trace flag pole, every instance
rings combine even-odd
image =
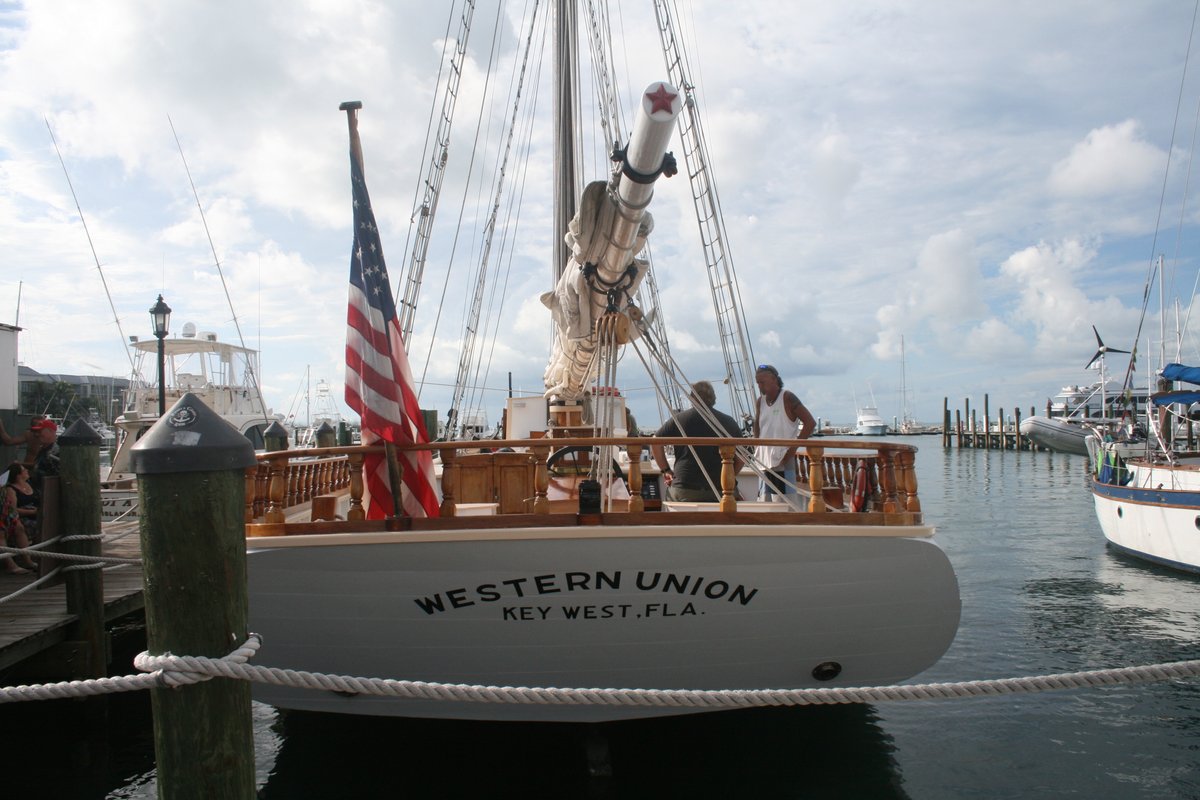
[[[401,516],[401,497],[403,473],[397,455],[394,442],[384,440],[384,448],[391,493],[393,519]],[[362,101],[347,101],[339,104],[339,110],[346,111],[349,133],[351,156],[356,161],[365,181],[365,167],[357,123],[357,113],[363,106]]]

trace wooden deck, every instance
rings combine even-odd
[[[37,680],[58,680],[72,678],[71,669],[73,647],[69,640],[71,624],[76,618],[67,611],[65,587],[60,583],[30,591],[0,606],[0,672],[22,665],[21,673],[35,675]],[[143,573],[139,564],[105,570],[103,577],[106,622],[110,622],[143,608]],[[140,558],[140,542],[136,520],[105,524],[105,534],[125,534],[120,539],[104,544],[104,556]],[[33,575],[11,575],[0,573],[0,596],[6,596],[32,582]],[[45,654],[48,658],[36,658]]]

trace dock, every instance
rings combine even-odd
[[[982,419],[977,417],[977,410],[972,410],[970,398],[965,399],[963,410],[956,409],[952,419],[948,398],[944,398],[942,436],[943,448],[966,448],[992,450],[1037,451],[1049,452],[1048,448],[1037,445],[1021,434],[1019,430],[1022,418],[1020,408],[1014,408],[1012,419],[1005,419],[1005,408],[1000,408],[995,418],[991,416],[988,395],[984,393]],[[1031,406],[1028,416],[1035,416],[1035,411]]]
[[[61,581],[31,590],[0,605],[0,674],[12,671],[23,679],[38,681],[65,680],[77,678],[72,668],[79,645],[72,641],[72,627],[78,616],[67,611],[66,587]],[[105,569],[103,573],[104,614],[106,626],[122,618],[143,611],[143,573],[140,565],[123,565]],[[104,526],[105,542],[101,551],[105,557],[140,558],[140,542],[137,519],[109,523]],[[0,573],[0,597],[5,597],[33,582],[35,576]],[[131,671],[131,665],[122,665],[117,670]]]

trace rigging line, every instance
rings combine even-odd
[[[482,380],[477,377],[476,384],[485,384],[490,374],[501,322],[516,249],[516,234],[519,229],[524,195],[528,180],[532,142],[532,129],[537,116],[537,102],[540,95],[535,92],[527,112],[525,132],[522,137],[524,153],[518,160],[521,166],[519,182],[515,182],[512,191],[515,197],[508,205],[504,236],[501,243],[501,259],[505,264],[503,283],[499,293],[500,303],[491,319],[495,320],[494,331],[491,336],[486,367],[482,374]],[[544,61],[545,47],[539,49],[539,55],[534,68],[534,82],[535,86],[540,76]],[[507,251],[507,259],[503,254]]]
[[[723,428],[719,427],[717,419],[711,408],[692,402],[692,406],[714,434],[724,437],[726,433]],[[654,388],[666,406],[669,417],[675,424],[681,435],[685,435],[680,416],[685,409],[673,409],[666,400],[666,394],[658,384],[654,382]],[[763,470],[754,460],[750,448],[744,445],[736,445],[737,457],[741,459],[744,465],[750,466],[759,476],[763,478]],[[669,365],[662,362],[654,342],[647,333],[646,338],[647,349],[664,374],[671,374]],[[631,343],[644,368],[653,381],[654,368],[647,361],[635,339]],[[722,494],[705,471],[700,470],[710,488],[718,498]],[[697,463],[700,463],[699,455],[693,445],[687,445]],[[691,386],[689,382],[687,397],[691,397]],[[664,440],[663,447],[668,444]]]
[[[482,234],[477,240],[480,249],[477,254],[474,248],[476,240],[474,234],[471,258],[477,266],[473,280],[463,284],[463,307],[465,312],[461,321],[461,346],[449,416],[455,420],[464,419],[476,408],[476,394],[470,389],[478,377],[478,366],[482,357],[479,348],[480,327],[486,332],[486,317],[481,317],[485,291],[489,286],[494,294],[495,284],[488,281],[498,213],[503,205],[513,141],[523,109],[521,102],[537,18],[537,4],[536,0],[531,13],[527,2],[520,29],[525,29],[525,18],[530,22],[519,66],[511,74],[503,108],[512,110],[511,122],[505,125],[508,115],[489,111],[497,120],[497,133],[505,131],[503,151],[494,162],[491,179],[487,186],[495,189],[489,205],[483,202],[484,182],[480,181],[476,208],[486,210],[486,214],[474,216],[476,229],[482,223]],[[487,141],[499,141],[499,136],[493,139],[489,122]]]
[[[492,183],[495,189],[486,220],[476,280],[463,327],[463,353],[460,360],[452,411],[457,414],[469,384],[478,379],[483,354],[476,348],[481,329],[486,335],[488,315],[480,316],[484,288],[488,285],[487,276],[491,268],[491,257],[499,212],[502,206],[511,217],[511,195],[513,188],[506,183],[510,159],[514,153],[513,144],[517,131],[525,128],[520,115],[529,111],[520,104],[524,93],[535,32],[539,18],[536,13],[538,4],[535,0],[533,10],[529,17],[529,25],[519,69],[513,74],[507,95],[512,109],[511,121],[507,126],[503,155],[497,160]],[[496,282],[491,280],[488,307],[489,316],[495,303]],[[502,229],[500,257],[509,228],[507,223]],[[465,400],[467,409],[474,405],[474,395]],[[505,193],[509,193],[509,202],[505,203]],[[515,151],[520,158],[520,146]]]
[[[180,140],[173,125],[170,115],[168,113],[168,121],[174,138],[198,208],[201,219],[227,301],[240,345],[243,349],[248,351],[237,314],[233,306],[232,301],[222,268],[215,247],[202,205],[182,148]],[[265,402],[256,370],[248,358],[247,363],[248,372],[263,414],[264,422],[269,422]]]
[[[421,377],[418,383],[417,396],[419,400],[423,390],[432,356],[432,350],[436,340],[441,318],[452,273],[459,240],[462,230],[467,198],[470,190],[470,177],[473,173],[476,154],[479,150],[479,139],[485,113],[485,106],[491,90],[491,76],[496,50],[496,40],[499,35],[503,3],[498,3],[493,31],[493,45],[489,52],[489,61],[485,73],[483,90],[480,96],[480,107],[470,160],[467,167],[468,185],[464,189],[454,236],[447,264],[447,269],[436,313]]]
[[[624,32],[624,17],[623,8],[618,1],[618,23],[620,31],[621,52],[623,57],[624,67],[625,98],[627,102],[638,95],[633,90],[631,80],[632,70],[629,64],[629,55],[628,40]],[[619,132],[624,142],[631,138],[631,130],[627,131],[620,119],[619,109],[623,105],[618,103],[618,118]],[[614,85],[617,83],[614,74]],[[610,50],[612,39],[610,34]]]
[[[1187,162],[1185,183],[1176,234],[1175,252],[1173,256],[1173,264],[1178,267],[1182,242],[1182,235],[1190,189],[1190,182],[1192,175],[1193,158],[1189,158]],[[1193,287],[1191,300],[1188,306],[1187,314],[1177,335],[1181,342],[1190,323],[1191,314],[1195,304],[1195,294],[1200,285],[1200,271],[1197,271]],[[1200,127],[1200,100],[1198,100],[1194,117],[1190,153],[1193,157],[1196,151],[1197,132]]]
[[[415,186],[412,200],[409,226],[405,241],[401,262],[402,265],[408,263],[409,249],[418,217],[418,200],[423,182],[419,179]],[[449,11],[446,24],[435,87],[440,87],[443,73],[447,64],[446,54],[451,41],[450,32],[455,15],[456,4],[452,2],[449,6]],[[435,133],[434,120],[439,103],[440,93],[435,90],[431,100],[426,135],[419,163],[424,165]],[[398,304],[404,282],[400,280],[397,284],[394,294],[393,302]]]
[[[1164,173],[1151,247],[1150,260],[1143,296],[1142,311],[1134,340],[1135,344],[1140,338],[1145,320],[1155,268],[1154,254],[1156,250],[1169,176],[1172,156],[1188,69],[1195,33],[1197,17],[1200,12],[1200,0],[1196,0],[1187,43],[1176,108],[1167,155],[1167,162]],[[1130,389],[1135,359],[1131,358],[1123,382],[1122,391]],[[1160,273],[1159,280],[1164,279]]]
[[[118,314],[88,227],[66,165],[47,117],[43,118],[62,168],[83,227],[114,318],[126,354],[130,364],[131,374],[136,370],[128,339],[123,332]],[[19,321],[19,294],[17,316]]]

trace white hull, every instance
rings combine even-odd
[[[887,434],[887,428],[886,424],[871,425],[869,424],[858,424],[853,431],[853,435],[870,436],[880,436]]]
[[[1150,465],[1140,461],[1127,464],[1133,479],[1127,486],[1114,486],[1093,482],[1093,495],[1097,516],[1106,539],[1116,548],[1149,561],[1185,571],[1200,572],[1200,471],[1200,458],[1182,459],[1178,466]]]
[[[318,672],[454,683],[515,686],[730,689],[877,685],[906,680],[935,663],[955,637],[960,607],[956,578],[945,554],[929,539],[880,534],[878,526],[744,525],[646,526],[307,535],[249,540],[250,629],[264,636],[257,663]],[[693,709],[414,701],[257,686],[256,699],[281,707],[356,714],[515,720],[597,721],[688,713]],[[828,661],[842,665],[836,680],[815,680],[813,670]],[[915,525],[900,531],[928,537],[932,529]]]
[[[1041,416],[1031,416],[1022,420],[1018,431],[1036,445],[1057,452],[1080,455],[1088,455],[1086,440],[1095,437],[1095,433],[1078,419],[1056,418]]]
[[[105,522],[131,518],[138,516],[138,493],[136,487],[131,489],[101,489],[101,521]]]

